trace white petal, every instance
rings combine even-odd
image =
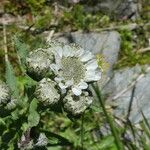
[[[96,60],[94,59],[90,61],[86,64],[85,65],[87,70],[94,70],[99,67],[98,66],[98,65]]]
[[[85,79],[84,79],[86,82],[97,81],[101,78],[101,71],[87,71],[86,74]]]
[[[80,89],[87,89],[88,85],[86,82],[82,81],[78,84],[78,85]]]
[[[59,85],[59,86],[62,90],[67,88],[67,86],[60,82]]]
[[[55,77],[54,80],[59,83],[60,82],[64,79],[57,77]]]
[[[55,53],[55,63],[60,66],[61,62],[61,58],[58,53]]]
[[[64,84],[68,87],[69,87],[73,85],[73,80],[69,80]]]
[[[95,79],[94,77],[95,81],[102,79],[101,78],[101,74],[102,74],[100,70],[97,70],[95,73]]]
[[[54,64],[52,64],[51,63],[50,68],[54,73],[58,73],[59,68],[60,69],[58,65]]]
[[[80,88],[78,87],[73,87],[72,90],[73,93],[77,96],[81,95],[82,92]]]
[[[94,56],[91,52],[87,51],[89,52],[85,52],[81,57],[81,61],[84,62],[91,60]]]
[[[84,51],[84,49],[82,48],[78,48],[80,49],[76,50],[75,56],[77,57],[81,57],[83,55]]]
[[[26,139],[27,138],[23,135],[22,134],[21,141],[25,141]]]
[[[63,48],[63,56],[67,57],[72,56],[73,56],[73,52],[72,48],[68,45],[65,45]]]
[[[61,59],[62,57],[63,50],[61,46],[56,46],[55,49],[55,53],[57,53],[58,54]]]
[[[84,80],[87,82],[89,82],[93,81],[94,76],[86,76]]]
[[[61,93],[64,94],[66,93],[66,89],[61,89]]]
[[[63,83],[59,83],[59,87],[61,88],[61,92],[62,94],[66,93],[66,91],[67,85],[66,87]]]

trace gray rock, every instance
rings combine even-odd
[[[133,94],[133,99],[129,118],[133,123],[137,123],[142,120],[141,110],[143,112],[146,117],[146,118],[150,119],[150,85],[150,71],[136,83],[135,86],[134,91],[133,88],[134,86],[130,88],[128,88],[135,79],[138,76],[142,73],[143,67],[137,65],[136,67],[130,68],[122,69],[124,70],[115,71],[114,76],[105,88],[104,91],[111,97],[113,97],[125,89],[128,89],[118,98],[113,101],[111,101],[111,104],[115,106],[114,114],[118,117],[122,118],[123,116],[125,119],[128,113],[128,112],[131,99],[131,95]],[[145,70],[147,67],[148,66],[144,66]]]
[[[109,69],[107,73],[109,77],[110,75],[111,77],[113,65],[117,62],[118,58],[118,54],[120,49],[120,36],[118,32],[114,31],[109,32],[107,31],[108,32],[94,33],[77,33],[79,32],[72,33],[73,40],[76,44],[77,43],[83,47],[83,48],[93,52],[95,54],[102,54],[105,58],[109,65]]]
[[[149,87],[150,83],[150,72],[148,73],[147,73],[145,77],[140,80],[136,85],[135,92],[134,96],[132,109],[131,113],[130,120],[136,123],[137,122],[138,122],[143,118],[141,112],[143,112],[143,113],[148,120],[150,120],[150,85]]]
[[[110,17],[114,17],[118,19],[135,19],[139,17],[139,13],[140,5],[138,1],[139,0],[101,0],[97,5],[93,7],[85,6],[85,11],[95,12],[96,11],[100,11],[110,16]]]

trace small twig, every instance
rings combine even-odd
[[[117,25],[110,27],[103,28],[99,29],[97,29],[94,31],[100,32],[101,31],[105,31],[118,30],[128,29],[129,30],[133,30],[137,28],[142,27],[149,26],[150,24],[150,23],[143,24],[131,23],[130,24],[124,25],[118,25],[117,27]]]
[[[82,150],[84,149],[84,114],[83,112],[82,116],[81,120],[82,118],[81,123],[81,144]]]
[[[148,48],[139,49],[138,51],[139,53],[143,53],[149,51],[150,51],[150,47],[146,47]]]
[[[51,30],[47,38],[46,42],[50,42],[53,36],[55,31],[53,30]]]
[[[3,24],[3,34],[4,46],[5,58],[5,62],[8,62],[8,54],[7,41],[6,30],[5,21]]]

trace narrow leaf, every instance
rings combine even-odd
[[[16,97],[17,99],[19,96],[19,91],[17,87],[17,82],[14,72],[13,68],[9,61],[10,60],[6,61],[6,71],[5,78],[6,76],[6,81],[11,91],[12,95]]]
[[[15,36],[14,39],[15,46],[18,54],[21,60],[21,62],[23,62],[24,64],[25,60],[25,59],[28,53],[29,46],[27,44],[23,43]]]

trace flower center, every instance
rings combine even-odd
[[[80,80],[84,78],[85,74],[85,68],[83,64],[78,58],[74,57],[69,57],[65,58],[66,57],[62,58],[61,62],[62,66],[62,76],[63,76],[65,80],[72,80],[73,78],[74,84],[78,84],[80,81]]]

